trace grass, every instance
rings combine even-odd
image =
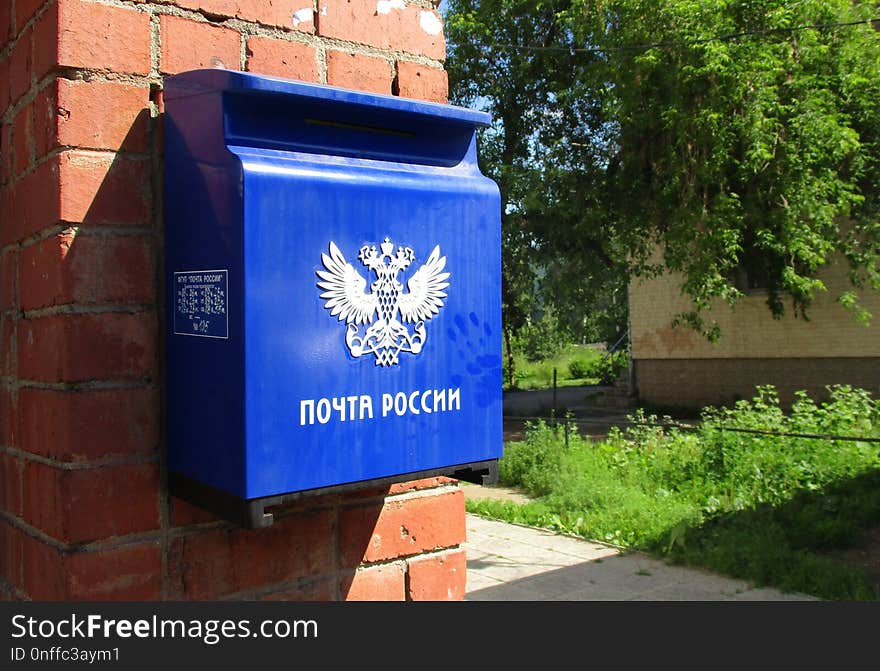
[[[565,347],[554,357],[539,361],[531,361],[521,352],[514,352],[514,361],[516,376],[516,390],[544,389],[553,388],[553,370],[557,371],[557,387],[599,384],[598,372],[594,372],[603,352],[598,349],[582,345],[572,344]],[[511,390],[507,368],[505,364],[504,378],[506,390]]]
[[[773,389],[765,386],[753,400],[738,402],[733,409],[705,409],[698,431],[652,426],[658,419],[639,411],[632,419],[638,423],[625,430],[613,430],[606,441],[596,444],[574,435],[566,448],[561,436],[544,423],[531,424],[524,441],[508,444],[499,465],[502,483],[523,488],[537,500],[521,505],[506,501],[468,501],[468,511],[491,517],[558,530],[643,551],[681,563],[703,567],[749,581],[833,600],[880,600],[864,573],[824,557],[825,551],[853,544],[864,530],[880,522],[880,450],[877,443],[770,436],[726,431],[728,427],[811,434],[880,437],[880,404],[866,392],[846,387],[830,387],[831,398],[819,405],[802,393],[788,414],[783,412]]]

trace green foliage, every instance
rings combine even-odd
[[[468,504],[471,510],[529,524],[549,527],[626,547],[633,547],[668,556],[672,560],[700,565],[753,581],[831,599],[875,599],[864,576],[824,558],[820,551],[854,542],[864,528],[880,522],[880,453],[875,442],[834,440],[834,436],[880,437],[880,403],[863,390],[834,385],[827,400],[817,403],[801,392],[790,412],[783,412],[773,387],[759,387],[755,397],[729,408],[707,408],[696,430],[675,427],[670,420],[636,411],[627,429],[612,429],[606,441],[597,444],[573,434],[566,447],[560,431],[540,422],[531,426],[522,442],[508,444],[500,463],[500,477],[505,484],[519,486],[540,499],[524,506],[499,508],[494,504]],[[824,437],[813,438],[734,432],[734,428],[760,432],[807,434]]]
[[[594,131],[603,124],[601,103],[590,91],[590,69],[597,59],[576,56],[565,50],[529,51],[488,47],[497,44],[579,45],[572,28],[572,0],[448,0],[445,17],[451,101],[484,109],[493,115],[493,125],[481,134],[478,145],[481,170],[499,184],[502,202],[502,297],[504,325],[509,334],[516,335],[538,316],[536,310],[553,309],[562,328],[578,341],[600,341],[608,338],[626,323],[625,268],[613,255],[596,213],[594,185],[604,170],[593,154]]]
[[[622,235],[646,267],[651,260],[642,240],[660,240],[665,266],[684,274],[684,290],[693,298],[695,310],[684,320],[711,334],[713,329],[697,314],[715,298],[733,301],[740,296],[727,277],[746,258],[764,271],[770,309],[779,316],[788,298],[796,315],[805,315],[815,293],[826,289],[815,273],[835,255],[847,258],[861,277],[876,280],[880,235],[877,222],[880,148],[880,36],[866,20],[877,12],[873,5],[842,0],[695,2],[676,0],[619,0],[603,3],[594,14],[595,40],[610,49],[607,111],[618,124],[619,150],[613,158],[607,187],[619,209]],[[677,43],[672,47],[612,51],[628,44]],[[827,24],[862,20],[862,24],[835,28]],[[707,40],[703,38],[743,33],[742,38]]]
[[[501,186],[504,260],[503,294],[505,327],[513,334],[528,322],[534,303],[552,304],[573,333],[580,328],[590,340],[602,340],[624,321],[626,274],[647,275],[666,269],[678,272],[693,308],[676,317],[712,339],[720,334],[705,312],[716,300],[735,302],[743,295],[731,278],[744,265],[761,275],[771,312],[779,317],[790,303],[793,314],[806,317],[815,294],[827,290],[816,274],[834,258],[850,265],[852,284],[837,297],[861,321],[870,317],[857,298],[866,285],[880,288],[880,33],[866,20],[876,13],[876,4],[840,0],[603,0],[449,0],[446,18],[451,96],[456,103],[485,107],[496,120],[480,140],[480,165]]]
[[[568,344],[558,350],[554,357],[531,362],[525,353],[517,350],[514,355],[517,374],[517,384],[515,388],[508,385],[504,389],[552,389],[553,379],[553,371],[556,370],[558,387],[589,384],[598,384],[599,380],[595,373],[598,362],[602,355],[602,351],[586,346]],[[505,361],[505,371],[504,380],[508,379]],[[575,375],[585,371],[587,375]]]
[[[593,366],[583,358],[578,358],[571,361],[568,365],[569,376],[574,379],[583,379],[589,377],[592,371]]]
[[[592,372],[593,376],[599,380],[599,384],[608,385],[613,384],[627,368],[628,364],[628,356],[626,351],[621,350],[611,353],[605,353],[596,363]]]
[[[594,358],[588,362],[582,359],[575,359],[569,365],[569,372],[572,378],[588,378],[595,379],[598,384],[607,385],[613,384],[628,367],[628,354],[621,350],[616,352],[603,352],[598,358]]]
[[[520,330],[515,340],[515,349],[523,354],[530,363],[551,359],[557,356],[570,341],[570,339],[553,312],[547,312],[539,319],[528,321]]]

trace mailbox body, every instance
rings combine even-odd
[[[502,435],[500,265],[500,199],[496,185],[478,172],[474,133],[489,117],[466,109],[221,70],[200,70],[169,77],[165,87],[165,170],[166,406],[168,465],[173,492],[221,512],[237,502],[268,504],[298,495],[436,473],[458,474],[492,467],[501,455]],[[248,525],[265,524],[261,504]]]

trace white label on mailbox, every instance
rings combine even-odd
[[[444,272],[446,257],[440,255],[439,245],[435,246],[428,258],[408,280],[406,294],[396,276],[411,264],[415,257],[412,248],[398,246],[396,250],[387,236],[378,251],[375,245],[361,247],[357,258],[376,275],[376,280],[370,284],[370,293],[366,293],[367,281],[344,257],[333,241],[329,243],[329,255],[322,252],[322,262],[327,271],[315,271],[320,280],[316,285],[324,291],[320,295],[331,315],[347,323],[345,341],[350,353],[355,358],[370,354],[375,355],[375,366],[397,365],[399,352],[420,353],[426,339],[425,322],[435,316],[443,306],[450,273]],[[359,333],[359,326],[369,324],[363,334]],[[405,324],[414,324],[412,332]]]
[[[174,334],[211,338],[228,339],[228,269],[208,270],[174,272],[174,285],[175,305],[173,319]]]

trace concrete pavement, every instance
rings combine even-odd
[[[807,601],[817,601],[816,597],[800,594],[788,594],[772,588],[757,588],[744,581],[714,574],[703,570],[672,565],[640,553],[623,552],[616,547],[538,529],[491,520],[467,514],[467,587],[465,600],[472,601]],[[514,499],[520,494],[503,488],[488,488],[461,483],[467,497],[491,495]]]

